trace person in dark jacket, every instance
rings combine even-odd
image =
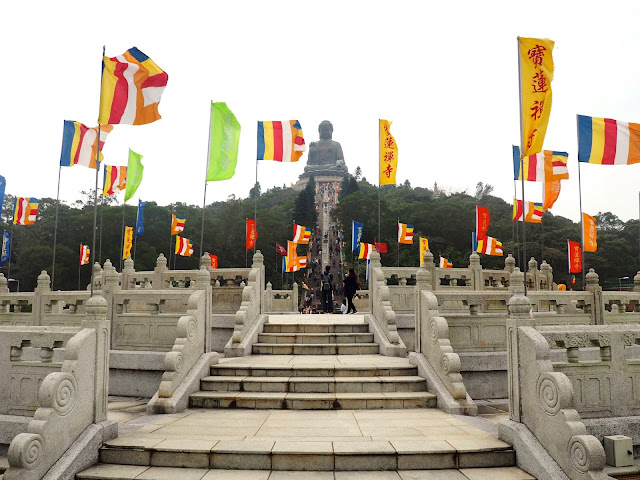
[[[343,282],[344,286],[344,293],[346,298],[348,302],[347,310],[347,314],[352,313],[358,313],[353,303],[353,298],[356,293],[357,287],[357,277],[353,268],[350,268],[347,277],[346,275]]]

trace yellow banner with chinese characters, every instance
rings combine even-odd
[[[127,259],[127,258],[131,257],[131,251],[133,239],[133,227],[125,226],[125,232],[123,250],[123,259]]]
[[[426,251],[427,251],[429,247],[428,243],[428,239],[423,237],[420,237],[420,266],[423,266],[424,262],[424,255]]]
[[[519,49],[521,101],[522,129],[522,156],[527,156],[542,152],[544,140],[549,119],[552,103],[552,96],[551,83],[553,79],[554,67],[552,53],[554,41],[547,39],[526,38],[518,37]]]
[[[380,138],[380,165],[379,170],[380,172],[379,185],[391,184],[396,185],[396,174],[398,157],[398,152],[397,145],[393,136],[390,132],[391,122],[381,119],[379,120]]]
[[[596,222],[595,218],[583,212],[584,243],[583,248],[583,252],[597,252],[597,235]]]

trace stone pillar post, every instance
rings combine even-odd
[[[484,290],[484,283],[482,279],[482,268],[479,255],[473,251],[469,257],[469,267],[471,270],[473,278],[473,290]]]
[[[515,266],[515,258],[511,255],[513,254],[508,254],[508,255],[505,259],[505,271],[506,271],[510,274],[514,272]]]
[[[640,292],[640,270],[634,277],[634,284],[633,291],[636,292]]]
[[[259,296],[260,313],[263,313],[263,303],[262,301],[264,293],[265,285],[265,277],[264,258],[260,250],[256,250],[255,254],[253,255],[252,268],[257,268],[260,270],[259,277],[259,283],[256,287],[256,292]]]
[[[109,377],[109,352],[110,324],[106,317],[107,311],[107,301],[101,296],[95,295],[87,301],[86,306],[87,317],[82,322],[82,328],[93,328],[96,332],[96,337],[94,375],[94,406],[93,423],[101,422],[107,419],[107,409]]]
[[[201,266],[196,275],[195,284],[195,290],[200,290],[204,292],[205,298],[204,326],[205,330],[204,335],[204,345],[206,353],[211,350],[211,332],[212,326],[211,322],[212,306],[212,297],[211,276],[209,271],[205,268]]]
[[[267,282],[265,291],[264,304],[263,312],[268,313],[273,311],[273,297],[272,286],[271,282]]]
[[[374,305],[377,300],[373,298],[377,296],[376,285],[376,277],[375,273],[376,269],[381,268],[380,254],[376,251],[374,251],[370,254],[369,275],[369,279],[368,283],[369,291],[369,311],[374,314]]]
[[[43,269],[37,279],[37,286],[34,290],[34,298],[32,308],[32,315],[34,319],[34,323],[31,325],[42,325],[42,321],[44,313],[44,307],[43,294],[51,292],[50,283],[50,277],[46,271]]]
[[[415,352],[421,352],[421,292],[424,290],[432,291],[432,286],[431,282],[433,269],[430,271],[427,270],[427,257],[426,253],[424,254],[425,262],[416,272],[416,283],[414,299],[415,321]],[[433,268],[433,254],[431,255],[431,264]]]
[[[423,256],[424,263],[423,265],[429,275],[428,280],[430,284],[430,290],[436,290],[436,274],[434,258],[433,254],[432,254],[428,248]]]
[[[103,272],[102,268],[98,262],[93,263],[93,289],[96,290],[102,290],[103,280],[102,276]],[[89,284],[88,289],[91,288]]]
[[[106,302],[107,308],[106,318],[109,323],[111,332],[115,335],[115,323],[116,319],[114,303],[114,293],[120,291],[119,276],[118,272],[108,258],[104,264],[104,284],[102,290],[102,294],[104,297]],[[111,345],[115,343],[115,338],[111,338]]]
[[[507,332],[508,386],[510,413],[510,420],[517,422],[521,422],[521,413],[520,371],[518,345],[518,327],[525,326],[534,326],[534,321],[530,301],[528,297],[524,296],[524,274],[516,267],[511,275],[510,280],[511,289],[514,293],[510,299],[508,304],[509,316],[506,322]]]
[[[593,302],[593,306],[591,314],[593,324],[600,325],[604,324],[603,314],[604,308],[602,296],[602,289],[599,284],[599,275],[591,267],[585,277],[586,283],[585,290],[592,293]]]
[[[133,260],[130,257],[124,260],[124,266],[122,272],[121,288],[124,290],[128,290],[132,289],[131,281],[131,277],[135,272]]]
[[[553,281],[552,268],[544,259],[540,267],[540,274],[546,283],[546,290],[553,290]]]
[[[8,284],[8,282],[3,273],[0,273],[0,294],[3,293],[9,293]]]
[[[156,266],[154,269],[154,274],[152,282],[152,289],[156,290],[163,289],[167,288],[163,281],[163,275],[168,269],[167,264],[167,260],[163,253],[160,253],[156,261]]]
[[[299,294],[298,283],[294,282],[292,286],[293,292],[292,298],[293,304],[293,311],[296,312],[298,311],[299,299]]]
[[[528,263],[527,282],[528,288],[535,291],[539,290],[539,277],[538,264],[534,257],[531,257]]]

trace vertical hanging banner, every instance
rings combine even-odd
[[[210,259],[211,263],[211,267],[214,269],[217,269],[218,267],[218,259],[217,255],[209,254]]]
[[[476,205],[476,236],[477,240],[482,240],[486,238],[488,229],[490,222],[490,216],[488,208],[483,207]]]
[[[137,215],[135,235],[136,237],[144,234],[143,216],[144,208],[146,204],[147,203],[140,200],[139,201]]]
[[[597,252],[597,235],[596,222],[595,218],[583,212],[584,244],[584,252]]]
[[[352,251],[359,251],[363,232],[363,223],[361,222],[352,221]]]
[[[209,154],[206,181],[216,181],[227,180],[233,177],[236,168],[240,135],[241,128],[239,123],[234,115],[228,107],[225,102],[211,102],[210,125],[210,133]]]
[[[254,220],[246,219],[246,250],[255,248],[256,243],[257,239],[257,234],[256,221]]]
[[[142,180],[144,167],[141,162],[143,156],[129,149],[129,154],[127,172],[127,178],[125,194],[125,203],[134,195]]]
[[[424,266],[424,255],[429,248],[428,239],[423,237],[419,237],[420,243],[420,266]]]
[[[131,251],[133,240],[133,227],[125,226],[125,232],[123,250],[123,260],[131,257]]]
[[[578,273],[582,271],[582,250],[579,242],[567,240],[568,244],[568,253],[569,269],[569,273]]]
[[[10,257],[10,253],[11,241],[9,233],[5,230],[3,234],[2,243],[2,247],[0,257],[0,267],[4,266],[8,262]]]
[[[80,259],[79,264],[80,266],[88,264],[90,260],[90,249],[88,245],[80,244]]]
[[[3,204],[5,191],[6,183],[6,181],[4,177],[0,175],[0,209],[1,209]]]
[[[380,152],[380,165],[379,169],[380,173],[379,181],[379,185],[391,184],[396,185],[396,174],[398,158],[398,150],[397,145],[393,136],[390,132],[391,122],[381,119],[379,120]]]
[[[523,150],[520,154],[527,156],[541,152],[548,124],[552,103],[552,96],[551,83],[553,79],[554,67],[552,52],[554,45],[554,41],[547,39],[526,38],[518,37],[520,70],[521,112]]]

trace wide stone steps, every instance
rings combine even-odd
[[[358,355],[375,354],[379,353],[379,345],[374,343],[349,343],[341,344],[337,343],[321,344],[299,343],[288,344],[282,343],[255,343],[252,348],[253,353],[259,355]]]
[[[374,337],[372,333],[360,332],[328,333],[310,333],[288,332],[286,333],[263,333],[258,335],[258,343],[284,343],[288,344],[295,343],[301,344],[305,343],[314,344],[341,344],[374,343]]]

